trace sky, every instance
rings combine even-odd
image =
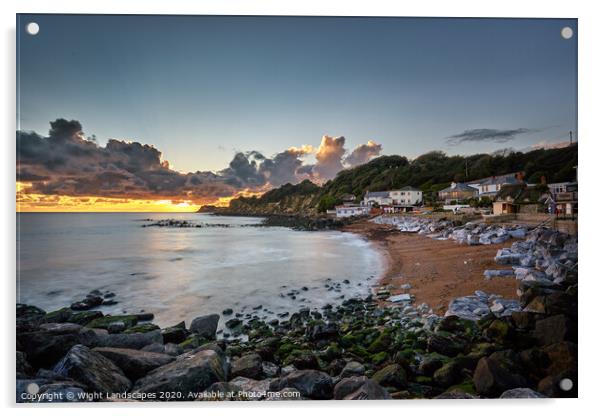
[[[566,141],[570,130],[577,139],[577,19],[480,19],[171,16],[18,15],[18,130],[49,138],[50,122],[61,119],[78,121],[81,131],[55,131],[55,138],[70,133],[73,140],[85,140],[95,135],[98,157],[122,160],[105,147],[110,141],[151,145],[170,166],[157,167],[182,174],[201,172],[205,184],[210,171],[231,184],[232,189],[217,192],[222,199],[237,191],[258,192],[292,177],[326,180],[338,170],[359,164],[381,154],[400,154],[411,158],[435,149],[451,154],[475,154],[510,147],[521,150]],[[81,196],[83,191],[43,187],[34,181],[30,193],[42,191],[48,195]],[[239,176],[232,164],[241,153],[255,171]],[[39,176],[68,179],[74,172],[55,172],[46,165]],[[27,35],[25,25],[33,20],[40,26],[38,35]],[[561,28],[572,27],[574,35],[570,40],[561,37]],[[36,170],[34,156],[27,161],[30,171]],[[192,184],[180,189],[189,195]],[[60,152],[57,139],[52,151]],[[104,191],[99,196],[116,196]],[[95,169],[106,169],[106,162]]]

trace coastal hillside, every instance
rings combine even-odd
[[[320,186],[306,180],[296,185],[288,184],[272,190],[259,197],[241,197],[233,199],[225,210],[233,213],[248,214],[312,214],[326,210],[341,202],[344,196],[353,194],[358,202],[366,191],[380,191],[399,188],[407,185],[419,188],[424,192],[426,200],[440,190],[448,186],[452,181],[465,182],[496,175],[500,175],[520,171],[524,172],[527,183],[540,183],[543,179],[548,183],[571,181],[575,180],[578,148],[576,144],[571,146],[557,149],[540,149],[527,152],[501,151],[490,154],[478,154],[467,156],[449,156],[440,151],[430,152],[411,160],[403,156],[381,156],[357,167],[340,171],[335,178]]]

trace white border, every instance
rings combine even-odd
[[[3,122],[1,185],[3,223],[1,255],[5,271],[2,277],[4,302],[4,334],[2,346],[3,370],[0,385],[4,406],[10,406],[14,399],[14,362],[15,190],[14,179],[15,147],[15,13],[104,13],[133,14],[206,14],[390,16],[495,17],[554,17],[579,19],[579,123],[580,161],[579,178],[581,183],[580,228],[581,289],[580,298],[579,386],[580,400],[450,402],[446,401],[424,401],[341,403],[272,403],[268,406],[256,403],[195,406],[195,410],[214,415],[230,413],[290,415],[341,411],[352,414],[364,414],[372,409],[382,413],[439,414],[470,414],[505,415],[519,411],[568,415],[594,408],[600,387],[600,368],[599,341],[595,336],[600,333],[600,301],[602,273],[597,264],[600,241],[600,219],[594,215],[601,207],[599,156],[602,152],[600,144],[599,104],[602,93],[599,80],[602,70],[598,41],[602,38],[602,22],[594,2],[559,1],[529,2],[524,0],[484,1],[458,0],[424,1],[284,0],[228,0],[218,1],[152,0],[126,1],[22,0],[1,2],[3,34],[1,65],[4,96],[1,102]],[[39,408],[45,414],[106,414],[110,412],[165,414],[171,407],[176,412],[185,412],[186,404],[148,404],[141,409],[126,405],[93,404],[88,406]],[[29,412],[36,408],[13,408],[9,412],[24,410]]]

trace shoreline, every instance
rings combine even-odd
[[[459,297],[472,295],[476,289],[502,296],[507,299],[518,299],[517,291],[519,284],[515,278],[495,278],[487,281],[482,273],[486,270],[497,269],[511,269],[511,267],[498,265],[493,260],[498,249],[511,246],[509,242],[486,245],[467,245],[448,240],[437,240],[422,235],[398,232],[393,226],[377,224],[364,220],[344,226],[340,231],[355,233],[373,243],[374,247],[380,254],[383,261],[384,271],[378,280],[379,286],[394,295],[408,293],[414,296],[415,304],[427,303],[439,316],[444,314],[451,300]],[[402,285],[411,285],[410,289],[403,289]]]

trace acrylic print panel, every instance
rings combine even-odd
[[[576,397],[577,389],[577,47],[576,19],[495,19],[72,15],[17,15],[17,56],[18,60],[17,201],[16,385],[18,402],[101,401],[497,398]]]

